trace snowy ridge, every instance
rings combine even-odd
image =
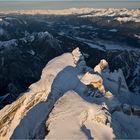
[[[133,106],[128,105],[133,103],[130,100],[130,96],[131,94],[128,89],[122,72],[121,70],[110,73],[108,64],[105,60],[101,60],[94,70],[86,66],[83,56],[77,47],[72,53],[66,53],[60,56],[55,58],[49,62],[43,70],[42,75],[40,79],[37,83],[32,84],[29,88],[27,92],[23,93],[16,101],[0,110],[0,139],[54,139],[58,138],[65,139],[95,139],[132,138],[140,138],[139,128],[140,120],[138,117],[140,112],[140,108]],[[127,122],[131,121],[131,122],[136,130],[135,132],[131,131],[130,125],[126,123],[122,123],[122,120]]]
[[[46,100],[51,89],[51,85],[54,78],[58,72],[68,65],[74,66],[72,54],[65,54],[60,58],[56,58],[49,62],[42,72],[41,80],[34,84],[29,87],[29,92],[26,93],[21,96],[17,101],[12,103],[12,104],[7,106],[3,109],[0,112],[0,123],[1,125],[0,130],[1,138],[4,138],[9,139],[11,136],[14,130],[18,125],[23,117],[25,116],[27,112],[37,104],[41,102]],[[65,62],[60,62],[63,60],[68,60]],[[54,66],[57,65],[57,68],[54,69]],[[47,88],[46,86],[47,84]]]
[[[130,22],[128,21],[136,22],[140,22],[140,10],[138,9],[134,9],[130,10],[125,8],[117,9],[113,8],[103,9],[85,8],[69,8],[71,9],[55,10],[26,10],[10,11],[0,11],[0,13],[5,14],[13,13],[16,14],[27,14],[31,15],[40,14],[57,15],[65,15],[78,14],[76,15],[81,14],[85,14],[81,16],[79,17],[102,17],[104,16],[111,17],[115,20],[119,21],[120,22]]]
[[[91,13],[88,13],[90,14],[79,16],[82,17],[111,17],[115,20],[119,21],[120,22],[127,22],[131,21],[134,22],[140,22],[140,10],[136,9],[138,10],[129,10],[124,8],[122,9],[118,9],[110,8],[108,9],[99,9],[91,11]]]

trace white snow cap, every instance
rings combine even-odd
[[[100,62],[100,65],[103,65],[105,68],[108,67],[108,62],[104,59],[103,58]]]
[[[88,72],[82,77],[81,82],[85,84],[86,85],[88,85],[92,82],[96,82],[94,83],[101,81],[99,82],[103,83],[103,79],[98,75],[94,74],[91,74]]]
[[[72,53],[75,64],[77,63],[81,56],[82,55],[79,48],[78,47],[72,51]]]
[[[102,59],[99,64],[95,66],[94,71],[95,72],[97,72],[101,74],[102,71],[108,67],[108,62],[104,59]]]

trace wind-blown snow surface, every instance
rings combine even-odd
[[[108,69],[99,74],[98,73],[94,73],[92,69],[86,66],[84,59],[80,52],[76,49],[71,53],[66,53],[60,56],[55,58],[49,62],[43,70],[41,78],[37,83],[33,84],[29,87],[28,91],[22,94],[16,101],[0,110],[0,139],[44,139],[96,139],[131,138],[140,138],[139,127],[140,122],[139,115],[139,107],[132,106],[134,102],[131,101],[131,94],[128,89],[122,72],[121,70],[110,73]],[[98,89],[92,88],[86,85],[86,76],[89,73],[93,73],[104,80],[102,87],[104,85],[107,91],[111,91],[113,95],[112,98],[106,98],[103,93],[98,92]],[[121,84],[117,81],[120,77],[122,80]],[[91,82],[99,80],[98,79],[94,79]],[[132,130],[133,127],[135,131]],[[96,94],[100,96],[96,96]]]

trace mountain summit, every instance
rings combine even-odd
[[[110,72],[108,62],[105,60],[101,60],[99,64],[94,68],[87,67],[84,57],[78,48],[77,48],[71,52],[73,53],[65,53],[51,60],[42,71],[42,75],[39,81],[31,85],[26,92],[21,94],[15,102],[4,107],[0,112],[0,139],[70,139],[106,139],[121,138],[119,139],[128,138],[139,138],[140,136],[139,130],[140,120],[139,118],[140,114],[140,107],[134,106],[133,97],[128,89],[122,70],[120,68],[118,71]]]

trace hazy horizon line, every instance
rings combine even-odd
[[[110,2],[108,1],[115,2],[125,2],[123,1],[128,2],[126,1],[131,2],[140,2],[140,0],[0,0],[0,2],[57,2],[62,1],[66,2],[70,1],[75,2],[73,1],[80,2],[88,2],[86,1],[95,2]]]

